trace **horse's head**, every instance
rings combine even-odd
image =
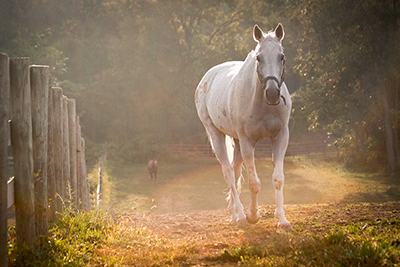
[[[278,24],[274,31],[270,32],[267,34],[260,29],[258,25],[254,26],[253,34],[254,40],[258,43],[255,50],[256,56],[256,70],[260,85],[265,92],[265,95],[268,105],[278,105],[280,102],[281,96],[284,101],[286,100],[281,95],[281,87],[284,81],[285,67],[285,56],[283,52],[283,48],[281,42],[284,37],[284,30],[282,25]]]

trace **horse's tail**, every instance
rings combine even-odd
[[[225,141],[226,145],[229,162],[232,164],[233,163],[234,155],[234,142],[233,138],[227,135],[226,136]],[[236,188],[239,195],[241,193],[243,177],[242,172],[241,172],[239,177],[236,182]],[[230,198],[230,193],[227,198],[228,201]]]

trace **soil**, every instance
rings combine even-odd
[[[201,211],[182,213],[156,214],[125,214],[120,217],[122,222],[131,224],[135,227],[145,227],[161,237],[169,238],[171,241],[176,240],[180,242],[184,240],[189,241],[203,242],[203,252],[211,253],[219,251],[223,248],[242,243],[255,243],[264,236],[277,232],[277,219],[273,217],[274,210],[274,206],[262,206],[260,210],[261,217],[258,223],[243,228],[239,228],[230,222],[230,215],[228,210]],[[338,225],[349,225],[355,223],[363,223],[367,224],[381,220],[386,220],[389,222],[400,216],[400,202],[387,202],[385,203],[332,204],[294,205],[289,205],[285,206],[285,210],[287,218],[291,223],[293,227],[293,231],[301,232],[306,231],[318,234],[331,231],[329,226]]]

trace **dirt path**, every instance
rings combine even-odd
[[[159,179],[157,184],[151,183],[146,167],[141,165],[123,166],[109,173],[113,182],[109,204],[114,213],[155,213],[162,214],[176,212],[187,212],[205,210],[222,210],[228,206],[225,200],[227,186],[223,178],[219,162],[211,162],[201,163],[195,162],[168,164],[160,161]],[[333,203],[385,202],[399,200],[400,184],[394,177],[348,173],[325,162],[303,161],[296,159],[288,159],[285,163],[285,172],[284,203],[290,205],[298,204]],[[259,194],[259,205],[275,205],[275,195],[271,180],[273,170],[271,162],[267,160],[258,160],[256,165],[261,182],[261,190]],[[250,196],[247,179],[245,174],[241,197],[242,203],[246,208],[249,204]]]
[[[202,252],[208,255],[215,253],[223,248],[242,243],[255,243],[264,236],[277,232],[276,226],[277,220],[273,217],[274,206],[263,206],[261,210],[262,217],[258,223],[244,228],[238,228],[230,223],[230,216],[227,210],[204,211],[181,213],[157,214],[126,214],[122,215],[121,223],[126,223],[130,224],[134,227],[141,227],[146,228],[158,235],[169,239],[172,241],[192,240],[202,244]],[[397,217],[400,217],[400,202],[388,202],[384,203],[337,204],[289,205],[285,207],[288,219],[291,221],[294,231],[301,232],[307,231],[312,233],[319,234],[330,230],[330,225],[348,225],[354,223],[366,223],[377,222],[385,220],[389,223]]]

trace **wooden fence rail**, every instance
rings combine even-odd
[[[0,266],[7,266],[7,208],[14,203],[16,212],[16,230],[18,246],[27,246],[33,250],[40,248],[40,237],[47,235],[47,221],[54,219],[57,213],[63,210],[61,198],[75,209],[90,210],[88,180],[86,176],[86,166],[84,152],[84,140],[81,136],[81,129],[76,113],[76,104],[74,99],[69,99],[63,95],[62,89],[51,87],[49,67],[43,66],[29,65],[29,58],[17,58],[9,59],[6,54],[0,53]],[[10,158],[8,154],[10,131],[11,135],[12,158],[14,174],[14,179],[9,179],[8,175]]]
[[[319,156],[326,157],[327,153],[334,153],[337,151],[332,147],[328,146],[325,142],[308,142],[304,143],[289,143],[288,148],[286,154],[287,157],[291,157],[302,156],[312,157]],[[175,155],[188,157],[196,159],[200,158],[209,157],[214,157],[214,153],[212,149],[210,144],[193,145],[189,144],[168,144],[166,147],[166,153],[170,155]],[[258,144],[255,149],[255,158],[270,158],[272,155],[272,148],[271,144]]]

